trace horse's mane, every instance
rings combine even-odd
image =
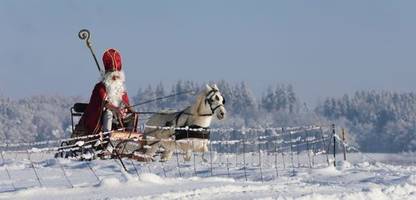
[[[191,108],[191,113],[195,114],[199,114],[200,112],[199,108],[200,109],[205,100],[205,92],[206,94],[205,90],[202,90],[202,92],[200,92],[196,98],[195,102]]]

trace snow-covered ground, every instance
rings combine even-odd
[[[50,154],[30,155],[40,181],[37,180],[35,172],[25,154],[18,154],[6,153],[5,160],[0,166],[0,199],[154,199],[306,199],[416,199],[416,161],[415,154],[364,154],[356,153],[347,155],[349,162],[337,161],[337,167],[328,166],[325,154],[314,157],[312,169],[309,165],[309,160],[304,156],[296,157],[284,157],[273,155],[265,155],[251,154],[239,155],[215,154],[212,161],[204,162],[197,156],[189,162],[184,162],[181,157],[174,157],[171,161],[164,163],[155,162],[146,164],[124,160],[129,172],[124,172],[118,160],[95,160],[90,162],[61,159],[53,159]],[[247,161],[244,169],[243,159]]]

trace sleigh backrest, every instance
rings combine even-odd
[[[71,116],[72,127],[72,131],[73,133],[75,129],[74,122],[74,117],[81,117],[85,111],[87,106],[88,106],[88,103],[75,103],[71,109],[70,108]]]
[[[86,109],[86,108],[88,105],[88,103],[75,103],[73,107],[73,111],[77,113],[84,113]]]

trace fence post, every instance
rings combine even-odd
[[[278,155],[277,146],[278,137],[276,135],[276,140],[274,144],[275,152],[274,151],[275,159],[275,165],[276,177],[280,176],[278,174],[278,168],[277,163],[278,165],[277,159]]]
[[[262,163],[262,153],[261,146],[259,138],[260,136],[258,138],[258,146],[259,160],[259,164],[261,179],[262,183],[264,182],[263,178]]]
[[[324,147],[326,159],[328,166],[330,165],[329,160],[329,156],[328,158],[330,144],[329,143],[327,147],[327,145],[325,141],[324,133],[323,132],[322,128],[321,126],[320,131],[322,140]],[[330,143],[330,139],[329,142]]]
[[[295,173],[294,159],[293,150],[293,145],[292,147],[293,143],[292,134],[289,130],[288,135],[289,133],[290,145],[291,158],[292,170],[292,174],[294,177]]]
[[[282,160],[283,165],[283,169],[286,169],[285,161],[284,150],[285,148],[286,150],[284,142],[285,137],[284,139],[284,128],[282,128],[282,140],[281,145],[279,145],[281,150]]]
[[[235,141],[235,166],[236,170],[238,166],[238,159],[239,147],[238,143],[239,145],[239,141],[238,139],[236,143]],[[237,133],[237,131],[233,132],[236,133]]]
[[[164,162],[161,162],[162,166],[162,169],[165,177],[167,177],[166,172],[165,166]],[[140,180],[140,175],[139,178]]]
[[[194,172],[195,176],[197,176],[196,163],[196,154],[197,153],[193,152],[193,158],[194,168]],[[194,143],[194,141],[191,142]]]
[[[89,163],[91,161],[85,161],[90,170],[91,171],[98,181],[99,184],[101,181],[100,179],[93,168],[91,167]]]
[[[43,186],[38,175],[38,174],[32,161],[31,162],[30,153],[28,149],[27,151],[28,159],[30,163],[30,164],[32,167],[34,171],[34,173],[36,177],[40,187],[44,187]]]
[[[229,137],[228,135],[226,142],[226,148],[227,150],[225,151],[226,155],[226,160],[227,174],[229,178],[230,176],[229,161],[229,154],[230,148]]]
[[[300,165],[299,153],[300,155],[300,145],[302,141],[302,138],[300,133],[299,135],[296,139],[296,152],[298,167],[298,168],[302,167]]]
[[[333,164],[335,168],[336,165],[336,137],[335,133],[336,135],[335,128],[335,124],[332,124],[332,128],[333,140],[333,154],[334,160]]]
[[[130,173],[127,169],[124,164],[124,162],[120,161],[122,163],[120,168],[119,169],[120,174],[123,175],[126,180],[128,180],[128,178],[125,173],[123,173],[126,172],[127,174],[131,174]],[[115,163],[116,165],[120,166],[117,161],[118,160],[112,159]],[[121,157],[119,157],[120,159],[121,161]],[[122,171],[124,170],[124,172]]]
[[[306,137],[304,138],[306,138],[307,152],[309,167],[310,168],[312,168],[312,166],[310,152],[309,137],[309,131],[305,129],[305,133]]]
[[[153,173],[152,172],[149,162],[146,162],[147,169],[149,173]]]
[[[1,152],[0,153],[4,167],[7,174],[8,178],[10,181],[14,191],[16,191],[16,188],[14,184],[9,171],[7,167],[7,164],[3,155],[4,152],[3,151]],[[7,149],[8,143],[7,145],[6,143],[6,151]]]
[[[140,176],[138,171],[132,159],[130,159],[131,164],[133,167],[138,177],[139,182],[140,180]],[[163,162],[162,165],[163,170],[164,172]]]
[[[181,170],[180,169],[179,154],[176,141],[172,141],[175,143],[175,150],[177,161],[177,165],[179,176],[182,177]]]
[[[58,163],[61,169],[66,180],[69,184],[71,187],[71,188],[75,188],[74,187],[70,180],[69,181],[69,177],[67,175],[65,170],[63,166],[58,159],[59,158],[55,158],[55,159]]]
[[[315,143],[312,143],[312,166],[313,168],[315,165],[315,159],[317,151],[316,146],[317,146],[317,142],[313,142]],[[316,133],[317,132],[312,132],[314,133],[313,136],[313,140],[317,140]]]
[[[212,156],[213,149],[211,141],[208,141],[210,146],[209,149],[210,147],[210,171],[212,177],[213,175],[213,154]]]
[[[246,163],[245,154],[246,150],[245,147],[246,149],[245,134],[245,130],[243,126],[242,130],[243,138],[243,161],[244,167],[243,167],[245,179],[247,181],[246,167]]]
[[[345,139],[345,132],[343,127],[342,129],[342,135],[343,147],[344,161],[346,161],[347,160],[346,155]]]

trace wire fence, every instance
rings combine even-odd
[[[244,128],[236,129],[230,128],[210,129],[212,137],[208,142],[209,151],[201,153],[193,153],[191,159],[185,159],[184,152],[176,149],[171,160],[164,162],[140,162],[130,159],[122,159],[126,166],[127,173],[140,179],[142,173],[153,173],[163,177],[190,177],[194,176],[205,177],[215,176],[224,177],[231,177],[238,180],[249,181],[270,181],[275,180],[280,176],[290,176],[295,175],[298,168],[312,168],[325,165],[330,165],[336,159],[330,153],[338,148],[329,148],[336,145],[333,141],[340,139],[335,133],[335,126],[321,126],[313,125],[311,126],[267,128]],[[11,191],[16,190],[20,187],[26,187],[35,186],[44,187],[46,180],[50,179],[47,171],[54,171],[62,177],[60,185],[65,185],[69,187],[78,187],[77,183],[84,183],[88,180],[74,180],[74,177],[81,177],[90,176],[98,183],[105,177],[109,175],[107,170],[102,170],[109,164],[109,160],[83,160],[71,161],[67,159],[55,158],[54,155],[62,150],[59,145],[63,142],[72,142],[73,148],[84,147],[85,143],[74,142],[89,138],[92,144],[101,141],[94,136],[88,136],[61,140],[54,140],[31,143],[9,144],[0,144],[1,156],[2,161],[0,166],[4,169],[7,186]],[[23,182],[14,178],[16,173],[27,173],[27,177]],[[187,127],[174,129],[183,130],[201,131],[201,129],[191,129]],[[24,167],[17,169],[12,163],[22,163]],[[121,167],[119,169],[110,173],[125,173]],[[146,127],[160,129],[173,129],[170,127]],[[183,139],[176,142],[191,142],[193,140]],[[69,176],[75,173],[87,175]],[[112,133],[103,133],[108,136]],[[113,162],[118,162],[115,158]]]

